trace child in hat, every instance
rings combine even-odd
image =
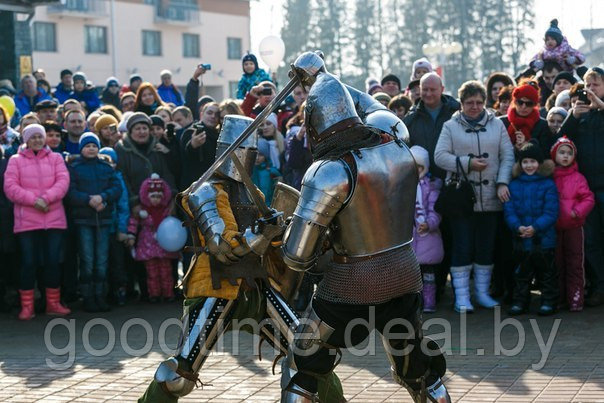
[[[584,176],[579,172],[576,160],[577,150],[574,143],[564,135],[551,147],[551,157],[555,162],[554,180],[559,194],[560,204],[559,216],[556,223],[557,235],[557,241],[555,259],[559,277],[560,298],[563,306],[567,304],[571,312],[582,311],[584,299],[584,243],[583,226],[587,216],[593,208],[595,203],[595,198]]]
[[[542,50],[534,56],[529,65],[535,72],[543,69],[545,61],[552,61],[557,63],[566,71],[571,72],[578,66],[582,65],[585,61],[585,56],[577,50],[571,47],[558,26],[558,20],[554,19],[550,22],[550,26],[546,31],[544,39],[544,46]]]
[[[558,217],[559,205],[555,182],[550,177],[554,168],[553,161],[545,160],[539,146],[528,141],[518,152],[518,162],[514,165],[513,174],[515,178],[509,185],[510,200],[504,204],[504,214],[506,223],[516,235],[515,247],[520,263],[515,273],[515,286],[513,296],[513,304],[509,311],[510,316],[527,313],[530,301],[530,284],[536,272],[540,272],[541,300],[540,315],[549,315],[554,313],[557,306],[558,290],[556,271],[554,263],[554,249],[556,245],[556,237],[555,224]]]
[[[267,72],[259,67],[257,59],[255,55],[248,52],[242,59],[242,64],[243,74],[238,84],[237,99],[244,99],[246,94],[256,85],[264,81],[271,81],[271,79]]]

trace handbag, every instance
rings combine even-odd
[[[456,156],[456,164],[457,172],[450,178],[442,189],[440,194],[434,206],[435,211],[443,216],[450,217],[460,217],[467,216],[473,213],[473,209],[476,198],[472,184],[469,181],[461,165],[460,158]]]

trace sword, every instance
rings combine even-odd
[[[298,75],[294,73],[293,76],[287,84],[277,95],[242,133],[215,161],[198,180],[189,186],[185,191],[181,192],[181,197],[197,190],[203,183],[207,181],[210,177],[231,155],[258,127],[294,89],[300,82]]]

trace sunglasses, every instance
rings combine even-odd
[[[535,103],[531,101],[516,100],[516,104],[519,106],[524,106],[531,107],[535,106]]]

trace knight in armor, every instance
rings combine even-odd
[[[138,402],[175,402],[201,384],[199,373],[210,352],[220,337],[231,328],[233,320],[254,319],[259,325],[259,336],[284,356],[300,319],[288,304],[301,277],[284,267],[280,270],[276,263],[280,259],[270,259],[270,254],[278,255],[273,247],[266,247],[262,257],[252,252],[243,232],[260,218],[259,209],[247,189],[242,176],[249,176],[255,163],[257,138],[254,133],[233,153],[245,169],[242,173],[231,159],[220,167],[206,182],[194,186],[179,199],[179,203],[190,219],[195,255],[183,281],[184,295],[183,331],[176,354],[160,364],[151,383]],[[221,155],[253,120],[242,116],[226,115],[218,141],[217,156]],[[323,401],[336,402],[344,401],[340,381],[333,373],[320,381],[319,394]],[[299,195],[296,190],[281,184],[275,191],[273,205],[281,211],[293,213]]]
[[[319,255],[329,248],[333,249],[333,257],[299,326],[282,367],[282,402],[295,403],[322,401],[318,393],[318,383],[332,372],[341,348],[350,348],[362,342],[374,328],[380,332],[395,381],[406,388],[416,402],[451,402],[441,378],[447,369],[445,359],[437,343],[422,336],[421,271],[411,246],[418,173],[414,160],[404,141],[407,133],[403,123],[392,114],[384,115],[381,108],[359,95],[326,71],[323,60],[316,53],[306,52],[296,60],[293,67],[301,81],[309,90],[305,113],[305,123],[314,161],[303,178],[300,197],[292,218],[283,234],[281,252],[284,262],[295,271],[314,270]],[[359,319],[368,322],[369,326],[351,326],[352,322]]]

